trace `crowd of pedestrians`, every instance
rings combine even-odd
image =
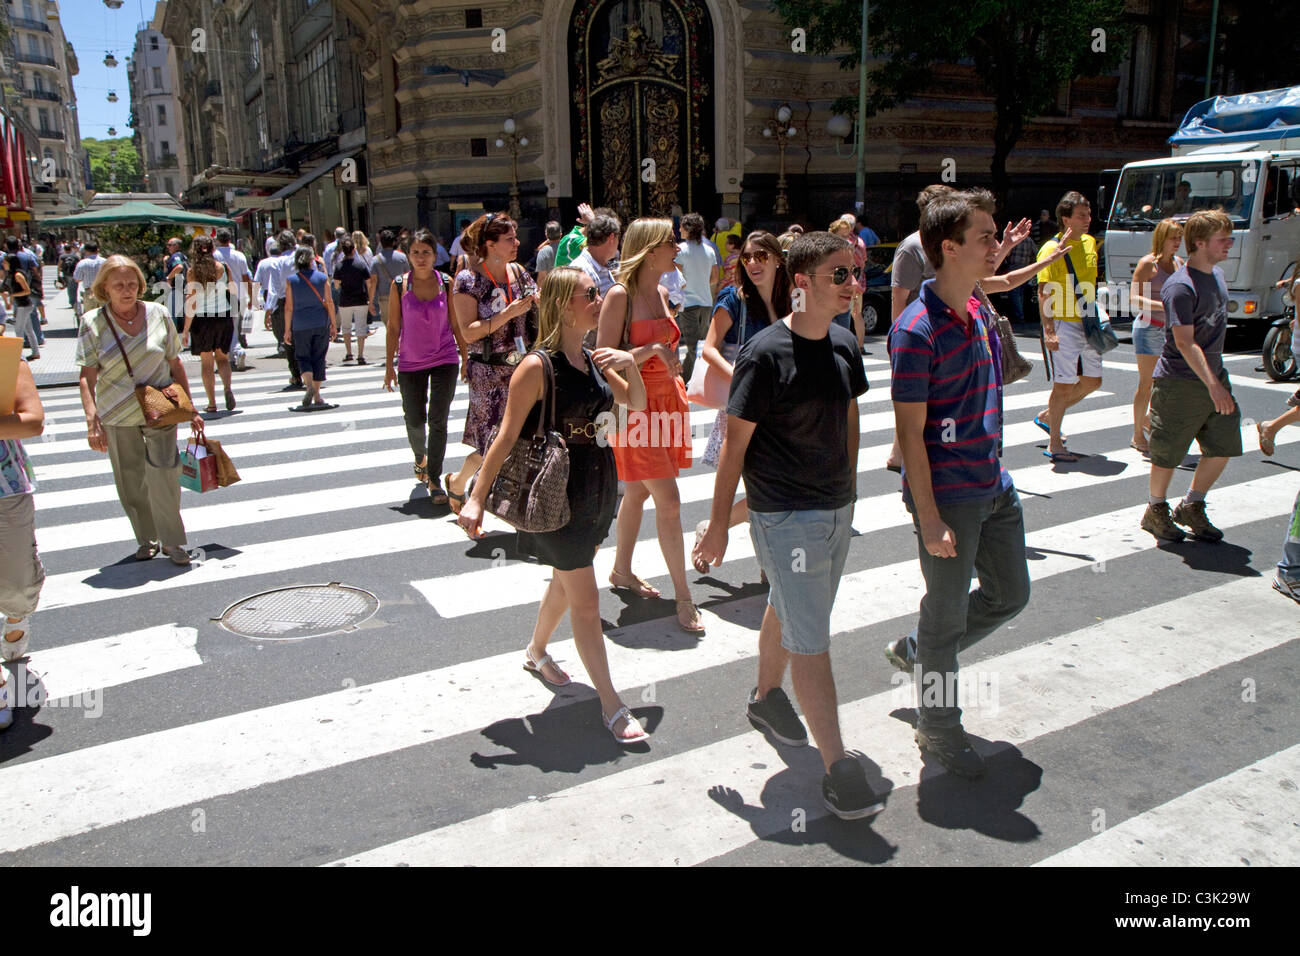
[[[283,230],[253,269],[225,233],[168,242],[164,301],[148,303],[145,274],[127,256],[100,257],[95,242],[65,247],[57,269],[79,321],[76,353],[89,447],[109,455],[120,502],[135,532],[139,561],[162,552],[179,565],[190,562],[180,510],[176,427],[146,428],[135,386],[191,390],[179,353],[186,345],[199,359],[207,413],[215,412],[219,376],[227,411],[236,408],[230,367],[252,309],[262,307],[303,413],[335,408],[323,398],[329,344],[342,341],[347,363],[369,364],[364,347],[376,321],[385,331],[383,389],[399,391],[414,475],[472,538],[481,536],[488,494],[517,439],[536,430],[550,389],[569,456],[569,524],[547,533],[518,533],[519,549],[554,570],[524,654],[524,668],[551,687],[571,682],[546,647],[566,611],[606,729],[622,745],[649,737],[616,690],[604,649],[594,557],[614,527],[614,554],[608,582],[629,601],[658,601],[661,592],[635,571],[636,549],[646,504],[653,499],[657,537],[680,630],[701,637],[706,625],[690,591],[678,479],[693,457],[687,381],[713,376],[725,392],[703,453],[716,475],[710,517],[696,526],[689,561],[701,574],[724,561],[731,529],[746,522],[768,593],[747,716],[755,726],[788,746],[816,742],[824,765],[823,793],[828,809],[847,820],[874,815],[884,805],[841,735],[830,648],[831,612],[847,558],[857,491],[860,397],[869,389],[862,357],[867,251],[880,237],[850,213],[820,231],[742,232],[740,224],[720,218],[711,237],[700,214],[622,222],[612,210],[583,205],[571,231],[551,221],[534,256],[522,256],[517,222],[501,212],[479,216],[447,247],[427,229],[379,232],[374,251],[364,234],[338,229],[318,255],[315,236]],[[1070,409],[1101,384],[1102,360],[1084,330],[1096,310],[1097,250],[1088,200],[1067,192],[1051,217],[997,228],[990,194],[936,184],[917,196],[920,226],[897,245],[891,272],[890,366],[896,441],[885,466],[900,473],[903,501],[913,520],[925,592],[913,632],[886,647],[886,659],[918,680],[917,746],[955,774],[976,779],[987,770],[963,730],[957,656],[1016,616],[1030,600],[1023,514],[1013,480],[1002,464],[1003,350],[987,294],[1023,295],[1035,280],[1052,393],[1034,420],[1049,436],[1045,453],[1054,463],[1076,461],[1063,433]],[[1220,267],[1232,243],[1231,221],[1220,212],[1161,222],[1132,279],[1139,380],[1133,403],[1133,448],[1150,457],[1149,501],[1140,526],[1161,540],[1223,538],[1207,517],[1206,497],[1232,457],[1241,455],[1240,416],[1222,360],[1228,294]],[[34,546],[31,467],[20,442],[40,433],[44,413],[24,362],[14,412],[0,418],[0,512],[5,516],[0,608],[5,660],[25,654],[43,574]],[[39,357],[40,287],[12,238],[3,261],[5,298],[34,361]],[[1273,587],[1300,602],[1300,495]],[[461,468],[444,474],[450,412],[458,381],[468,385]],[[1195,439],[1203,454],[1186,495],[1172,511],[1166,499],[1171,477]],[[1277,430],[1300,419],[1300,391],[1280,417],[1258,425],[1260,448],[1271,455]],[[783,690],[787,670],[803,717]],[[0,727],[8,719],[0,687]]]

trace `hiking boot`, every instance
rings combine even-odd
[[[930,753],[951,773],[970,779],[977,779],[985,775],[986,769],[984,760],[972,747],[963,729],[959,726],[950,729],[916,730],[915,739],[922,753]]]
[[[884,809],[884,802],[871,788],[861,765],[856,758],[847,756],[835,762],[823,779],[822,788],[825,807],[842,820],[854,820],[876,815]]]
[[[750,721],[757,729],[764,730],[779,742],[792,746],[803,746],[808,744],[808,734],[802,722],[795,712],[787,696],[781,688],[777,687],[770,691],[762,701],[756,699],[757,688],[752,692],[748,702],[747,715]]]
[[[1190,502],[1184,500],[1177,505],[1172,514],[1173,521],[1188,528],[1196,538],[1205,541],[1216,542],[1222,540],[1224,533],[1209,522],[1204,501]]]
[[[1140,523],[1141,528],[1149,532],[1158,539],[1173,542],[1182,542],[1186,536],[1183,530],[1173,523],[1167,502],[1163,502],[1157,505],[1149,503]]]

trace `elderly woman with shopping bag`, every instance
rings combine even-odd
[[[89,447],[109,455],[118,496],[137,540],[136,560],[149,560],[161,549],[176,565],[190,564],[180,506],[180,459],[175,422],[189,420],[196,434],[203,436],[203,419],[193,409],[187,377],[181,358],[181,340],[165,306],[140,299],[147,287],[142,270],[127,256],[113,255],[104,264],[92,285],[92,294],[105,305],[86,313],[78,336],[75,361],[81,368],[81,396],[87,422]]]

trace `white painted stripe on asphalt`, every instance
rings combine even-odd
[[[41,676],[49,700],[81,696],[97,690],[203,664],[196,650],[197,629],[168,624],[49,649],[35,649],[30,653],[31,671]]]
[[[1126,820],[1085,841],[1038,862],[1036,866],[1151,866],[1155,867],[1300,866],[1300,803],[1295,790],[1300,776],[1300,745],[1296,745],[1203,785],[1172,800]]]
[[[688,866],[704,862],[790,827],[793,810],[803,809],[809,819],[827,815],[820,796],[821,763],[815,757],[791,766],[817,764],[813,772],[774,773],[772,746],[759,733],[748,733],[671,757],[649,761],[557,793],[392,843],[338,862],[353,865],[639,865]],[[963,721],[970,732],[1021,747],[1032,740],[1061,731],[1178,683],[1295,639],[1295,627],[1259,598],[1261,582],[1250,578],[1184,597],[983,661],[973,667],[997,694],[969,703]],[[839,707],[845,743],[862,746],[896,790],[919,781],[923,767],[908,724],[890,715],[896,708],[913,706],[908,684]],[[1007,746],[996,743],[978,748],[989,754]],[[737,707],[744,698],[744,687],[736,687]]]
[[[504,677],[521,663],[517,652],[118,741],[0,770],[0,787],[19,814],[0,833],[0,852],[34,845],[223,793],[230,793],[472,730],[502,718],[501,701],[510,700],[513,714],[544,710],[556,698],[529,680]],[[756,631],[721,621],[705,610],[708,637],[688,654],[662,636],[676,633],[671,618],[647,622],[620,632],[636,650],[608,642],[611,672],[626,682],[663,680],[757,654]],[[216,570],[210,561],[183,576],[111,594],[115,597],[198,583],[193,577],[228,579],[313,564],[321,553],[341,561],[351,557],[356,535],[343,533],[249,548],[234,566]],[[835,633],[864,627],[916,610],[919,565],[913,560],[848,576],[842,582],[837,610],[848,592],[863,590],[854,621],[832,617]],[[1050,554],[1029,564],[1033,580],[1081,567],[1085,562],[1150,549],[1155,542],[1140,531],[1146,545],[1133,543],[1137,509],[1126,509],[1123,531],[1088,540],[1094,554],[1083,560]],[[1285,474],[1223,489],[1232,500],[1251,503],[1249,520],[1290,512],[1293,481]],[[1093,518],[1031,535],[1030,545],[1041,548],[1064,543],[1072,549],[1092,530]],[[409,523],[373,528],[372,536],[394,552],[422,546]],[[75,597],[95,600],[100,594],[63,574],[47,580],[46,595],[62,603],[74,587],[82,589]],[[722,607],[728,619],[758,616],[762,596]],[[561,641],[548,648],[556,658],[576,659],[572,641]],[[1222,528],[1231,527],[1246,505],[1214,515]],[[167,765],[169,774],[131,777],[131,769]],[[895,598],[888,584],[911,586],[907,595]],[[643,648],[656,645],[655,634],[666,650],[650,654]],[[259,759],[248,760],[249,747],[255,745]]]
[[[1245,373],[1230,376],[1230,384],[1235,390],[1238,386],[1262,389],[1275,392],[1280,394],[1293,390],[1294,383],[1280,383],[1245,377]],[[1112,359],[1103,359],[1103,368],[1135,372],[1139,370],[1139,366],[1134,362],[1129,362]],[[1023,357],[1041,365],[1044,361],[1041,355],[1028,351],[1022,350]]]

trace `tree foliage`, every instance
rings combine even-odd
[[[1123,22],[1124,0],[1071,0],[1067,3],[1017,0],[871,0],[869,16],[869,45],[872,56],[880,61],[868,73],[867,115],[899,105],[927,90],[938,64],[970,64],[995,102],[997,113],[994,132],[993,185],[999,200],[1004,202],[1008,185],[1004,164],[1028,121],[1052,108],[1061,85],[1074,78],[1113,70],[1128,42]],[[810,50],[824,55],[847,47],[839,61],[842,69],[858,68],[862,0],[773,0],[774,7],[791,28],[805,28]],[[847,97],[835,102],[837,112],[856,111],[856,99]]]
[[[91,188],[99,192],[121,192],[142,191],[144,183],[138,155],[131,137],[121,137],[114,139],[99,140],[92,138],[84,138],[80,141],[89,158],[91,171]],[[115,176],[113,167],[116,163]]]

